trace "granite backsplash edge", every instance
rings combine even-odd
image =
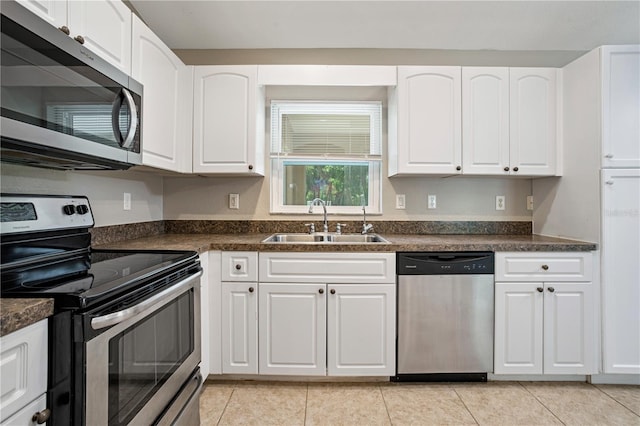
[[[308,231],[303,221],[257,221],[245,220],[235,221],[225,220],[221,221],[211,220],[165,220],[98,227],[90,229],[92,245],[110,244],[122,241],[153,236],[163,234],[209,234],[290,233],[300,233]],[[533,229],[532,222],[528,221],[371,221],[374,226],[373,232],[383,234],[450,235],[531,235]],[[358,233],[362,226],[362,221],[344,221],[343,233]],[[317,229],[322,229],[321,222],[314,221]]]

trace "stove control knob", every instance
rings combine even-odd
[[[76,209],[77,213],[81,215],[87,214],[89,210],[87,206],[88,205],[78,205]]]
[[[75,212],[76,214],[76,209],[75,205],[69,204],[63,206],[63,211],[65,215],[73,215]]]

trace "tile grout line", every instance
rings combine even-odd
[[[566,423],[559,418],[558,415],[545,405],[543,401],[542,401],[525,386],[524,385],[521,381],[516,382],[528,393],[532,396],[546,409],[561,423],[566,426]]]
[[[309,383],[306,383],[305,405],[304,417],[303,421],[303,425],[306,425],[307,423],[306,418],[307,420],[307,414],[309,399]]]
[[[450,389],[454,392],[459,399],[461,403],[462,403],[464,407],[471,416],[477,425],[481,424],[479,422],[468,407],[467,406],[463,399],[457,391],[453,385],[449,384]]]
[[[393,425],[393,422],[390,415],[389,409],[387,405],[386,399],[384,397],[384,392],[383,394],[381,385],[377,385],[379,391],[382,398],[385,409],[386,410],[390,425]]]
[[[609,394],[599,387],[595,385],[590,383],[591,387],[592,386],[602,393],[606,395],[606,396],[614,401],[629,411],[637,417],[640,417],[638,414],[624,404]]]
[[[234,385],[232,390],[227,400],[223,409],[217,422],[216,421],[216,426],[218,426],[220,423],[222,419],[230,401],[236,389],[236,385]]]

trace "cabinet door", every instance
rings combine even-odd
[[[602,97],[602,146],[603,154],[602,167],[640,167],[640,45],[631,45],[629,46],[604,46],[601,51]]]
[[[335,376],[390,376],[395,374],[395,284],[363,285],[332,284],[328,285],[327,328],[327,361],[328,375]]]
[[[260,175],[264,173],[263,145],[264,131],[264,96],[258,96],[257,77],[257,66],[196,66],[194,70],[194,138],[193,171],[205,173],[249,174]]]
[[[463,67],[462,72],[462,152],[463,170],[465,174],[489,174],[494,175],[509,174],[509,68],[473,67]]]
[[[258,306],[257,283],[244,283],[222,282],[222,373],[258,374],[258,335],[257,312]]]
[[[398,67],[397,117],[398,115],[397,168],[398,174],[461,174],[461,67]]]
[[[326,367],[326,303],[325,284],[293,284],[259,283],[259,370],[260,374],[311,375],[325,375]]]
[[[67,25],[67,0],[17,0],[19,4],[20,4],[50,24],[58,28]]]
[[[494,373],[499,374],[542,374],[543,370],[543,294],[544,288],[542,283],[496,283],[495,288],[495,350],[494,354],[495,366]]]
[[[133,19],[132,70],[132,77],[144,85],[142,129],[143,139],[143,165],[179,172],[191,172],[192,150],[191,132],[192,128],[192,79],[193,67],[188,67],[135,15]]]
[[[68,1],[68,21],[67,25],[71,31],[70,36],[74,37],[81,36],[84,40],[84,46],[100,56],[130,76],[131,72],[132,12],[121,0],[94,0],[92,1]]]
[[[604,170],[602,176],[603,182],[601,191],[603,200],[602,259],[603,323],[603,357],[605,373],[619,373],[640,374],[640,323],[639,319],[640,305],[640,250],[640,169]]]
[[[596,373],[594,354],[594,312],[592,283],[545,283],[544,310],[544,374],[589,374]]]
[[[557,101],[556,82],[557,68],[510,68],[510,166],[513,174],[522,175],[554,175],[556,171],[556,111]]]
[[[4,424],[5,419],[15,413],[46,392],[47,388],[47,377],[48,323],[46,319],[8,334],[0,338],[0,378],[1,376],[0,387],[2,397],[0,401],[0,420]]]

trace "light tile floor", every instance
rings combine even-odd
[[[582,425],[625,425],[640,426],[640,386],[614,385],[593,385],[585,383],[543,382],[434,383],[315,383],[238,381],[234,382],[206,382],[200,400],[201,425],[210,425],[445,425],[479,424],[484,425],[536,425],[549,424]]]

